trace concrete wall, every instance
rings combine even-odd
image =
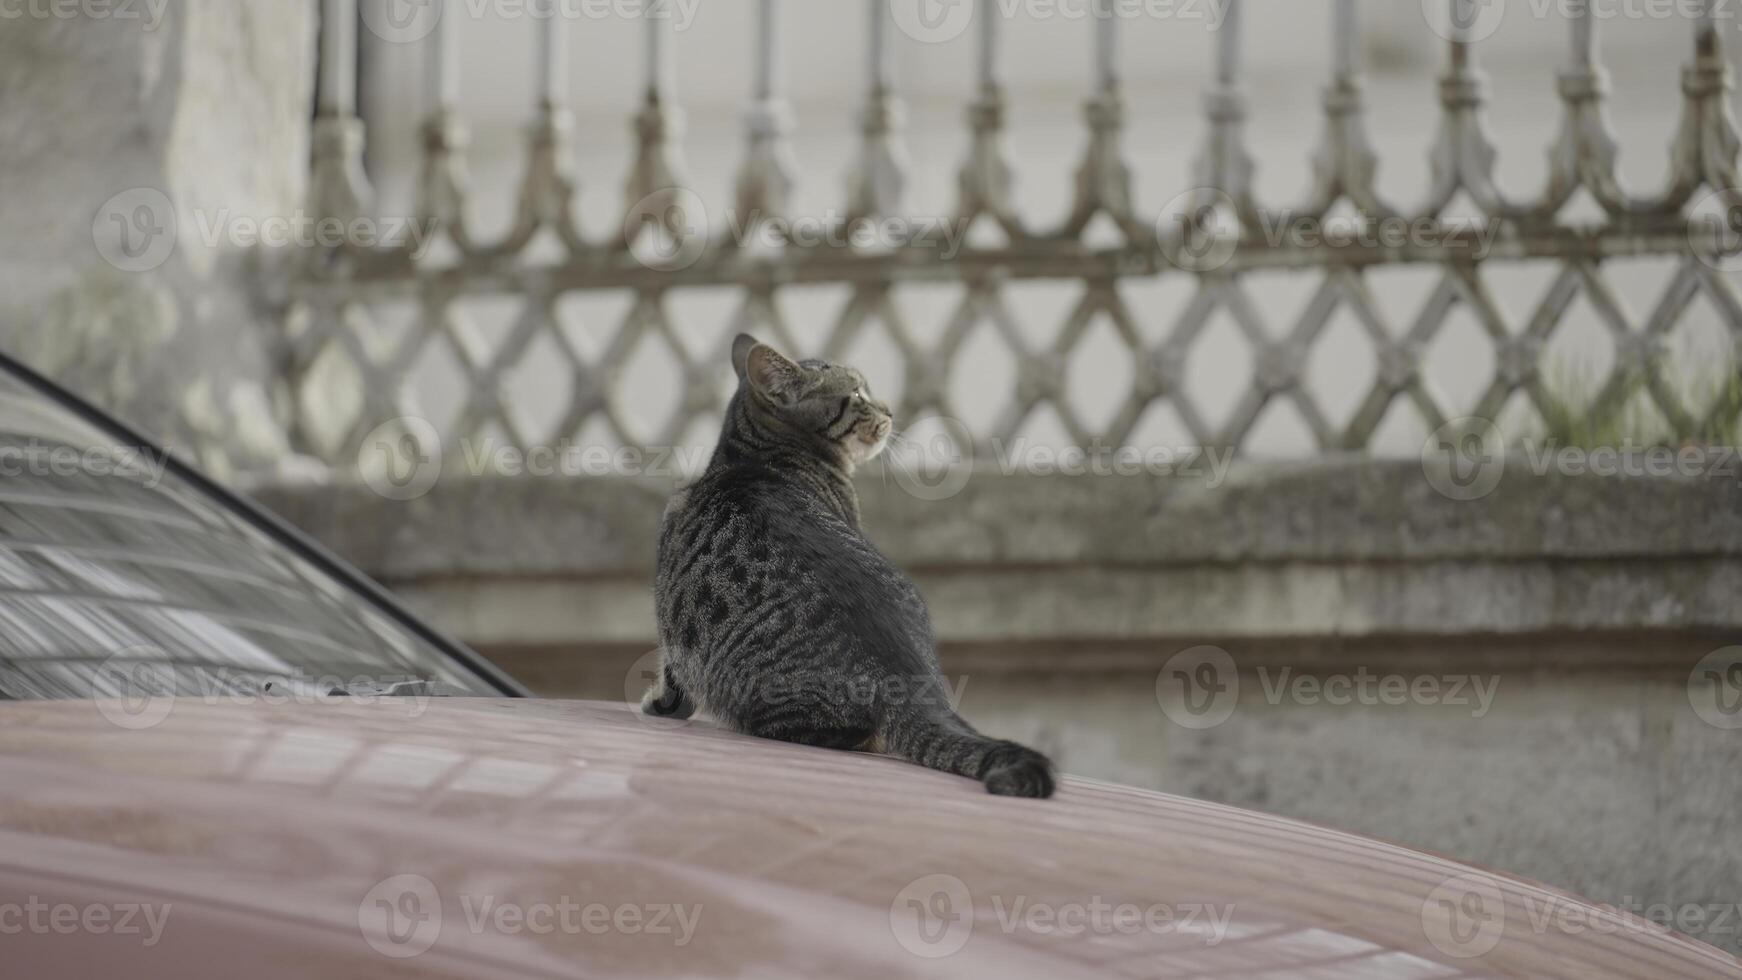
[[[1731,817],[1742,782],[1742,730],[1730,729],[1698,664],[1731,663],[1742,627],[1742,511],[1734,475],[1645,478],[1533,473],[1517,460],[1487,498],[1459,502],[1434,491],[1421,464],[1350,460],[1299,466],[1238,466],[1213,486],[1189,477],[1008,477],[976,474],[953,499],[925,502],[873,477],[862,488],[870,534],[921,582],[938,624],[946,673],[960,689],[962,713],[989,732],[1037,744],[1069,772],[1277,812],[1454,855],[1646,913],[1663,902],[1682,912],[1684,932],[1742,951],[1733,915],[1698,923],[1685,916],[1742,901],[1742,824]],[[268,488],[267,502],[388,582],[417,607],[548,696],[639,700],[654,638],[647,584],[663,487],[654,481],[450,478],[416,501],[388,503],[361,487]]]
[[[234,466],[276,466],[289,453],[275,401],[282,322],[262,300],[257,273],[270,258],[238,238],[244,222],[290,218],[304,205],[313,68],[314,5],[301,2],[237,3],[232,0],[159,0],[135,5],[22,4],[10,6],[0,26],[0,339],[0,347],[153,433],[222,476]]]

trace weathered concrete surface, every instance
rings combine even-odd
[[[1513,466],[1491,496],[1460,502],[1437,494],[1416,462],[1344,462],[1317,466],[1237,468],[1223,487],[1155,477],[974,477],[952,500],[920,501],[892,483],[864,482],[864,516],[873,540],[923,584],[942,638],[950,642],[1170,640],[1197,637],[1243,638],[1513,635],[1565,631],[1742,629],[1742,498],[1733,477],[1663,479],[1533,474]],[[403,503],[385,501],[360,484],[262,488],[266,502],[367,570],[421,598],[461,635],[491,645],[653,641],[648,587],[658,518],[670,487],[658,481],[444,477],[427,496]]]
[[[230,235],[238,220],[290,216],[304,203],[315,5],[303,3],[237,3],[232,0],[179,0],[115,5],[22,4],[0,31],[0,338],[5,349],[225,474],[235,465],[261,465],[283,459],[289,450],[272,408],[281,322],[259,307],[253,255]]]

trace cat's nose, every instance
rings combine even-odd
[[[879,421],[875,428],[875,437],[880,440],[888,436],[892,429],[892,418],[886,417]]]

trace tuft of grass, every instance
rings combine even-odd
[[[1737,446],[1742,433],[1742,370],[1721,367],[1708,375],[1691,379],[1678,378],[1673,370],[1667,379],[1671,388],[1683,393],[1686,405],[1693,407],[1693,418],[1677,426],[1646,397],[1646,378],[1635,371],[1624,377],[1613,399],[1601,405],[1595,403],[1603,385],[1589,369],[1562,363],[1550,369],[1544,382],[1545,404],[1539,407],[1542,420],[1526,438],[1544,443],[1575,448],[1625,447],[1640,448],[1699,446]]]

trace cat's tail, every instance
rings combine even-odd
[[[1055,788],[1051,761],[1041,753],[1013,742],[990,738],[979,733],[958,716],[949,713],[941,716],[890,717],[879,732],[881,747],[891,754],[926,767],[982,781],[990,794],[1036,798],[1050,797]]]

